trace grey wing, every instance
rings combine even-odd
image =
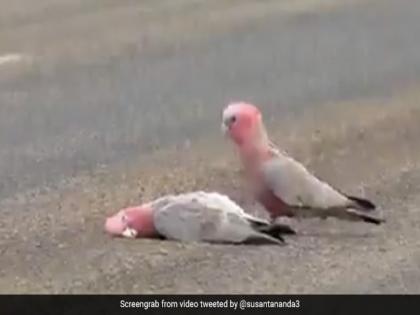
[[[252,226],[259,226],[266,225],[264,226],[270,225],[268,221],[264,219],[256,217],[244,211],[244,209],[242,208],[226,195],[221,194],[216,192],[206,193],[206,202],[208,205],[212,205],[217,208],[223,209],[225,212],[234,213],[232,214],[245,219],[250,222]]]
[[[148,205],[154,208],[154,209],[158,209],[162,208],[174,200],[177,197],[174,195],[168,195],[166,196],[160,197],[148,203]]]
[[[321,209],[327,209],[339,207],[346,207],[351,203],[348,198],[336,190],[326,183],[320,180],[313,175],[301,164],[290,157],[286,156],[280,156],[265,163],[262,168],[263,177],[266,185],[272,192],[284,202],[290,206],[295,207],[305,207]]]
[[[247,220],[234,213],[227,213],[222,209],[205,207],[202,204],[186,202],[187,203],[172,203],[163,208],[156,211],[154,217],[155,227],[160,234],[170,239],[191,242],[197,242],[201,241],[208,242],[239,243],[244,241],[251,235],[256,233],[251,227]]]

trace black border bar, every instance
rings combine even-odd
[[[420,296],[414,295],[1,295],[0,300],[0,315],[18,315],[22,314],[41,315],[53,314],[57,315],[110,314],[114,315],[123,314],[253,314],[304,314],[313,315],[320,314],[325,315],[332,314],[336,315],[347,314],[351,315],[374,314],[388,314],[397,315],[420,314]]]

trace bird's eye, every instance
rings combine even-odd
[[[232,116],[230,119],[230,122],[231,124],[235,123],[236,119],[236,116]]]

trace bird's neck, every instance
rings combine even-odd
[[[259,167],[260,164],[271,158],[275,155],[275,151],[273,151],[272,147],[269,142],[251,142],[247,143],[243,143],[239,148],[239,154],[241,158],[243,164],[246,168],[250,168]]]

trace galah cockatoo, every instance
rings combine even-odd
[[[285,244],[281,234],[295,234],[289,226],[282,224],[275,225],[247,213],[238,205],[228,197],[219,193],[199,191],[177,195],[168,195],[136,207],[127,208],[108,218],[105,223],[105,230],[112,235],[133,238],[163,238],[188,242],[235,243],[262,243]]]
[[[345,220],[356,221],[363,221],[375,224],[379,224],[385,221],[370,214],[376,208],[373,203],[365,199],[346,195],[313,175],[300,163],[274,146],[268,137],[262,118],[262,114],[256,106],[245,103],[232,103],[224,109],[222,127],[224,133],[228,135],[237,148],[246,174],[252,187],[256,198],[270,214],[272,220],[280,216],[295,217],[334,217]]]

